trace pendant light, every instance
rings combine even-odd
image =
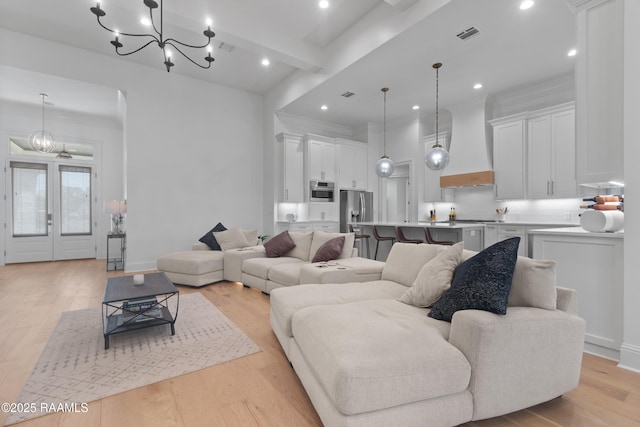
[[[432,65],[436,72],[436,101],[435,124],[436,142],[432,148],[425,157],[424,161],[427,167],[432,170],[442,170],[449,164],[449,152],[439,144],[438,136],[439,132],[438,121],[439,118],[438,113],[439,89],[439,69],[442,65],[441,63],[437,63]]]
[[[39,93],[42,98],[42,126],[41,130],[36,131],[30,134],[28,138],[30,145],[35,151],[43,153],[48,153],[52,152],[55,147],[55,140],[52,134],[46,131],[45,130],[44,121],[44,117],[45,99],[48,95],[44,93]]]
[[[381,90],[384,94],[384,119],[383,124],[384,128],[383,133],[383,155],[380,159],[376,164],[375,170],[377,175],[382,178],[387,178],[393,174],[395,168],[393,162],[386,154],[386,96],[389,88],[382,88]]]

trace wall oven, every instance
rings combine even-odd
[[[309,202],[334,202],[334,182],[321,181],[312,180],[310,183]]]

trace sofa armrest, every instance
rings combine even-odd
[[[200,242],[195,242],[197,243],[192,244],[192,250],[212,250],[209,246],[204,243]]]
[[[266,249],[261,245],[237,249],[231,249],[224,252],[224,269],[223,276],[224,280],[238,282],[242,282],[242,264],[244,260],[252,258],[266,258]]]
[[[464,310],[455,313],[452,319],[449,341],[465,355],[472,368],[469,389],[473,395],[475,420],[498,416],[551,400],[575,388],[579,382],[585,330],[585,321],[574,315],[558,310],[548,310],[526,307],[509,307],[505,316],[477,310]]]
[[[561,287],[557,287],[557,309],[574,315],[578,315],[577,296],[577,292],[573,289],[565,288]]]

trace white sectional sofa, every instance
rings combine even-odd
[[[357,251],[354,247],[354,233],[328,233],[320,231],[315,231],[311,233],[295,232],[288,232],[296,247],[279,257],[269,258],[263,248],[253,251],[250,257],[245,256],[241,264],[242,268],[242,274],[240,280],[245,286],[256,288],[267,294],[273,290],[282,287],[289,287],[301,284],[316,283],[334,283],[361,282],[379,279],[384,266],[383,262],[357,257]],[[312,263],[314,256],[320,247],[328,241],[339,236],[345,236],[344,246],[340,255],[336,260],[326,263]]]
[[[280,257],[268,258],[264,245],[258,245],[221,251],[213,250],[204,243],[198,242],[192,245],[192,250],[175,252],[160,257],[157,261],[157,269],[166,273],[173,283],[198,287],[223,280],[241,282],[246,286],[260,289],[265,294],[278,287],[286,287],[309,283],[339,283],[369,281],[379,279],[384,266],[383,262],[356,257],[358,251],[354,247],[354,233],[330,233],[316,231],[311,233],[293,232],[289,234],[297,247]],[[310,262],[322,244],[338,236],[345,236],[344,246],[339,258],[334,261],[318,263]]]
[[[322,420],[326,426],[449,426],[502,415],[553,399],[575,388],[579,382],[585,322],[576,315],[576,292],[555,286],[555,263],[518,257],[513,276],[506,315],[477,310],[456,311],[450,322],[428,317],[429,310],[398,301],[419,279],[422,267],[448,247],[436,245],[395,243],[379,280],[358,283],[312,284],[272,290],[270,320],[272,328]],[[464,250],[463,259],[467,259],[476,253]]]

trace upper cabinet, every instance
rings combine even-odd
[[[526,114],[520,114],[498,119],[494,119],[489,122],[493,127],[493,164],[495,176],[495,199],[525,199],[525,162]]]
[[[576,155],[577,183],[598,187],[611,187],[610,181],[623,182],[623,94],[624,40],[624,26],[619,24],[624,21],[624,0],[593,0],[580,2],[576,16],[577,38],[576,75],[576,132],[577,140]]]
[[[338,144],[338,164],[339,188],[346,190],[367,190],[368,184],[368,173],[367,169],[368,159],[368,149],[366,143],[359,142],[338,138],[336,140]]]
[[[279,142],[278,147],[279,159],[281,163],[278,174],[279,190],[280,191],[279,198],[280,202],[304,202],[304,196],[303,159],[303,151],[302,136],[288,133],[281,133],[276,136]]]
[[[328,181],[336,182],[336,145],[334,139],[322,136],[307,134],[304,139],[305,143],[306,157],[305,162],[307,182],[311,180]]]
[[[574,103],[568,103],[549,109],[541,110],[529,116],[527,123],[528,132],[527,145],[528,174],[527,187],[527,198],[567,198],[576,197],[578,192],[575,176],[575,116]]]

